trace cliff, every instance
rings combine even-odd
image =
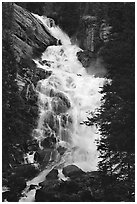
[[[57,40],[53,37],[40,21],[35,18],[30,12],[13,3],[3,3],[2,8],[2,25],[3,29],[2,36],[2,52],[3,56],[2,65],[2,103],[3,115],[2,120],[3,130],[2,134],[3,134],[2,146],[3,150],[3,186],[7,186],[11,190],[5,192],[4,197],[10,201],[18,201],[18,197],[25,186],[26,176],[28,180],[33,177],[38,171],[34,165],[28,164],[25,163],[24,158],[28,151],[32,151],[37,149],[37,145],[31,136],[32,135],[32,131],[37,125],[38,110],[37,101],[37,94],[35,89],[38,81],[49,76],[44,70],[37,68],[33,60],[34,59],[40,57],[42,53],[48,46],[57,44]]]
[[[56,40],[43,25],[39,20],[34,17],[31,13],[19,6],[15,4],[13,4],[13,10],[14,8],[13,16],[14,14],[13,21],[13,26],[12,24],[13,30],[12,37],[14,49],[14,53],[16,57],[17,62],[20,62],[22,59],[34,57],[36,54],[37,53],[41,53],[50,45],[55,45],[57,41]]]

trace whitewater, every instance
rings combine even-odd
[[[54,24],[52,26],[48,18],[32,14],[39,19],[54,37],[60,41],[62,45],[53,46],[49,46],[42,55],[40,59],[34,60],[38,68],[42,68],[45,72],[49,72],[52,74],[47,78],[39,81],[36,88],[38,95],[39,117],[37,127],[33,132],[32,136],[39,142],[39,147],[43,149],[42,143],[45,138],[45,131],[48,131],[49,137],[54,136],[56,140],[56,144],[54,145],[54,149],[50,154],[50,164],[46,166],[44,170],[36,177],[30,181],[26,182],[28,187],[22,192],[25,196],[21,198],[19,202],[32,202],[36,200],[34,199],[36,190],[28,191],[30,185],[33,184],[37,185],[44,180],[46,175],[55,167],[61,172],[62,168],[70,164],[74,164],[86,172],[97,170],[98,156],[96,141],[100,136],[98,129],[95,125],[87,126],[83,123],[91,116],[90,113],[93,112],[100,107],[102,95],[100,92],[106,79],[89,75],[86,70],[78,60],[77,57],[77,52],[82,50],[76,45],[72,45],[71,40],[67,34],[62,31],[59,27]],[[60,155],[57,150],[60,147],[66,148],[64,154]],[[54,128],[49,124],[49,118],[52,118],[55,124],[52,124]],[[62,172],[59,178],[63,178]]]

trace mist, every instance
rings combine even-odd
[[[94,75],[96,77],[104,77],[107,73],[107,68],[106,70],[105,65],[103,59],[101,57],[97,57],[97,58],[92,60],[90,63],[90,64],[86,69],[87,73],[90,75]]]

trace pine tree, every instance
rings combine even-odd
[[[101,138],[98,142],[98,149],[100,153],[101,160],[99,164],[99,168],[103,175],[103,185],[109,181],[104,191],[106,197],[109,189],[111,191],[110,196],[106,201],[122,201],[123,199],[127,201],[133,201],[134,189],[134,170],[135,132],[135,95],[134,60],[134,50],[135,52],[134,43],[134,3],[111,3],[108,5],[112,13],[109,14],[110,22],[115,22],[114,26],[113,31],[118,33],[117,39],[113,39],[102,49],[101,54],[103,57],[107,67],[108,71],[108,78],[112,80],[105,85],[102,91],[104,97],[102,98],[103,104],[98,112],[94,118],[89,119],[99,125],[99,129],[101,133]],[[124,189],[123,194],[124,195],[118,196],[118,191],[123,185]]]

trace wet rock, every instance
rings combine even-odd
[[[44,166],[47,165],[50,159],[51,154],[52,150],[53,149],[47,148],[49,149],[40,150],[35,153],[34,158],[35,161]]]
[[[70,132],[68,129],[62,129],[61,132],[61,139],[66,142],[70,142],[71,141],[71,137]]]
[[[39,186],[31,184],[29,188],[29,192],[30,191],[37,188]]]
[[[65,113],[68,109],[66,105],[60,98],[54,97],[52,100],[51,105],[52,103],[52,108],[53,110],[56,114]]]
[[[57,114],[64,113],[71,107],[71,104],[67,96],[66,97],[63,93],[59,92],[57,93],[56,93],[54,98],[52,99],[52,103],[51,101],[53,111]]]
[[[62,45],[61,40],[58,40],[57,43],[57,45]]]
[[[31,152],[29,151],[34,151],[38,150],[39,147],[38,142],[37,140],[27,140],[25,144],[24,142],[24,146],[25,152],[29,152],[27,151]]]
[[[51,137],[47,137],[42,141],[41,142],[41,146],[43,146],[45,148],[54,148],[54,147],[56,143],[56,138],[53,136],[49,136]]]
[[[65,128],[67,124],[67,120],[68,120],[66,115],[64,114],[62,114],[61,117],[61,126]]]
[[[95,59],[95,54],[91,53],[93,52],[87,51],[81,51],[77,53],[78,60],[82,63],[83,67],[85,67],[85,68],[90,66],[91,61],[94,59]]]
[[[58,170],[56,169],[52,169],[48,174],[46,177],[47,180],[54,180],[58,179]]]
[[[55,63],[54,62],[45,60],[41,61],[38,62],[43,66],[44,65],[51,67],[51,63]]]
[[[40,80],[37,85],[37,91],[38,91],[45,95],[49,97],[54,97],[56,95],[56,91],[55,90],[51,85],[47,84],[45,85],[44,83],[44,86]]]
[[[64,166],[62,173],[63,171],[63,174],[67,177],[79,176],[80,175],[85,173],[78,167],[74,165],[69,165],[65,167]]]
[[[52,151],[51,158],[50,162],[51,160],[51,162],[56,161],[58,160],[59,162],[59,157],[60,159],[58,151],[55,149]]]
[[[60,98],[63,102],[64,100],[64,102],[69,109],[71,106],[71,104],[68,98],[65,94],[61,92],[57,92],[55,96],[55,97]]]
[[[33,80],[33,81],[36,85],[38,81],[44,79],[48,78],[47,77],[47,74],[44,69],[40,68],[36,68],[35,73]]]
[[[30,83],[28,86],[28,88],[27,99],[30,105],[34,105],[34,107],[37,103],[37,98],[38,98],[37,94],[35,90],[35,88],[33,84],[34,83]]]
[[[46,70],[46,74],[47,78],[50,76],[51,76],[52,72],[51,70]]]
[[[44,119],[44,125],[46,128],[47,124],[48,124],[50,128],[54,131],[55,131],[56,134],[58,134],[59,130],[59,121],[56,115],[51,111],[47,111]]]
[[[72,126],[73,121],[72,117],[70,115],[69,116],[67,112],[66,114],[62,114],[61,117],[61,126],[64,128],[70,128],[71,124]]]
[[[38,102],[39,106],[45,110],[48,110],[49,108],[49,102],[47,98],[46,97],[44,101],[40,100]]]
[[[48,125],[48,123],[44,123],[44,135],[46,138],[50,137],[53,131],[52,130]]]
[[[14,19],[12,27],[13,29],[12,40],[13,38],[14,53],[17,61],[19,62],[23,59],[30,57],[31,58],[35,55],[39,53],[39,54],[43,52],[49,45],[57,44],[57,40],[52,36],[51,35],[48,30],[44,26],[41,21],[35,18],[32,14],[21,7],[15,4],[13,4],[14,12]]]
[[[51,137],[49,137],[45,138],[42,142],[41,140],[41,146],[45,148],[50,148],[52,146],[52,142],[50,138]]]
[[[50,97],[54,97],[56,93],[56,92],[53,88],[49,87],[46,87],[46,91],[45,94]]]
[[[54,89],[58,89],[61,90],[62,88],[62,83],[60,79],[56,76],[54,74],[49,78],[48,85],[48,86],[52,86]]]
[[[37,138],[41,137],[42,132],[38,129],[33,129],[32,134],[33,138],[35,138],[37,142],[37,139]]]
[[[69,114],[68,119],[68,123],[71,124],[73,123],[73,120],[71,116]]]
[[[52,71],[48,70],[50,71],[40,68],[36,68],[34,73],[33,82],[35,84],[37,84],[37,82],[43,79],[47,79],[52,73]]]
[[[57,148],[57,152],[58,151],[60,155],[63,155],[67,149],[64,147],[60,146]]]

